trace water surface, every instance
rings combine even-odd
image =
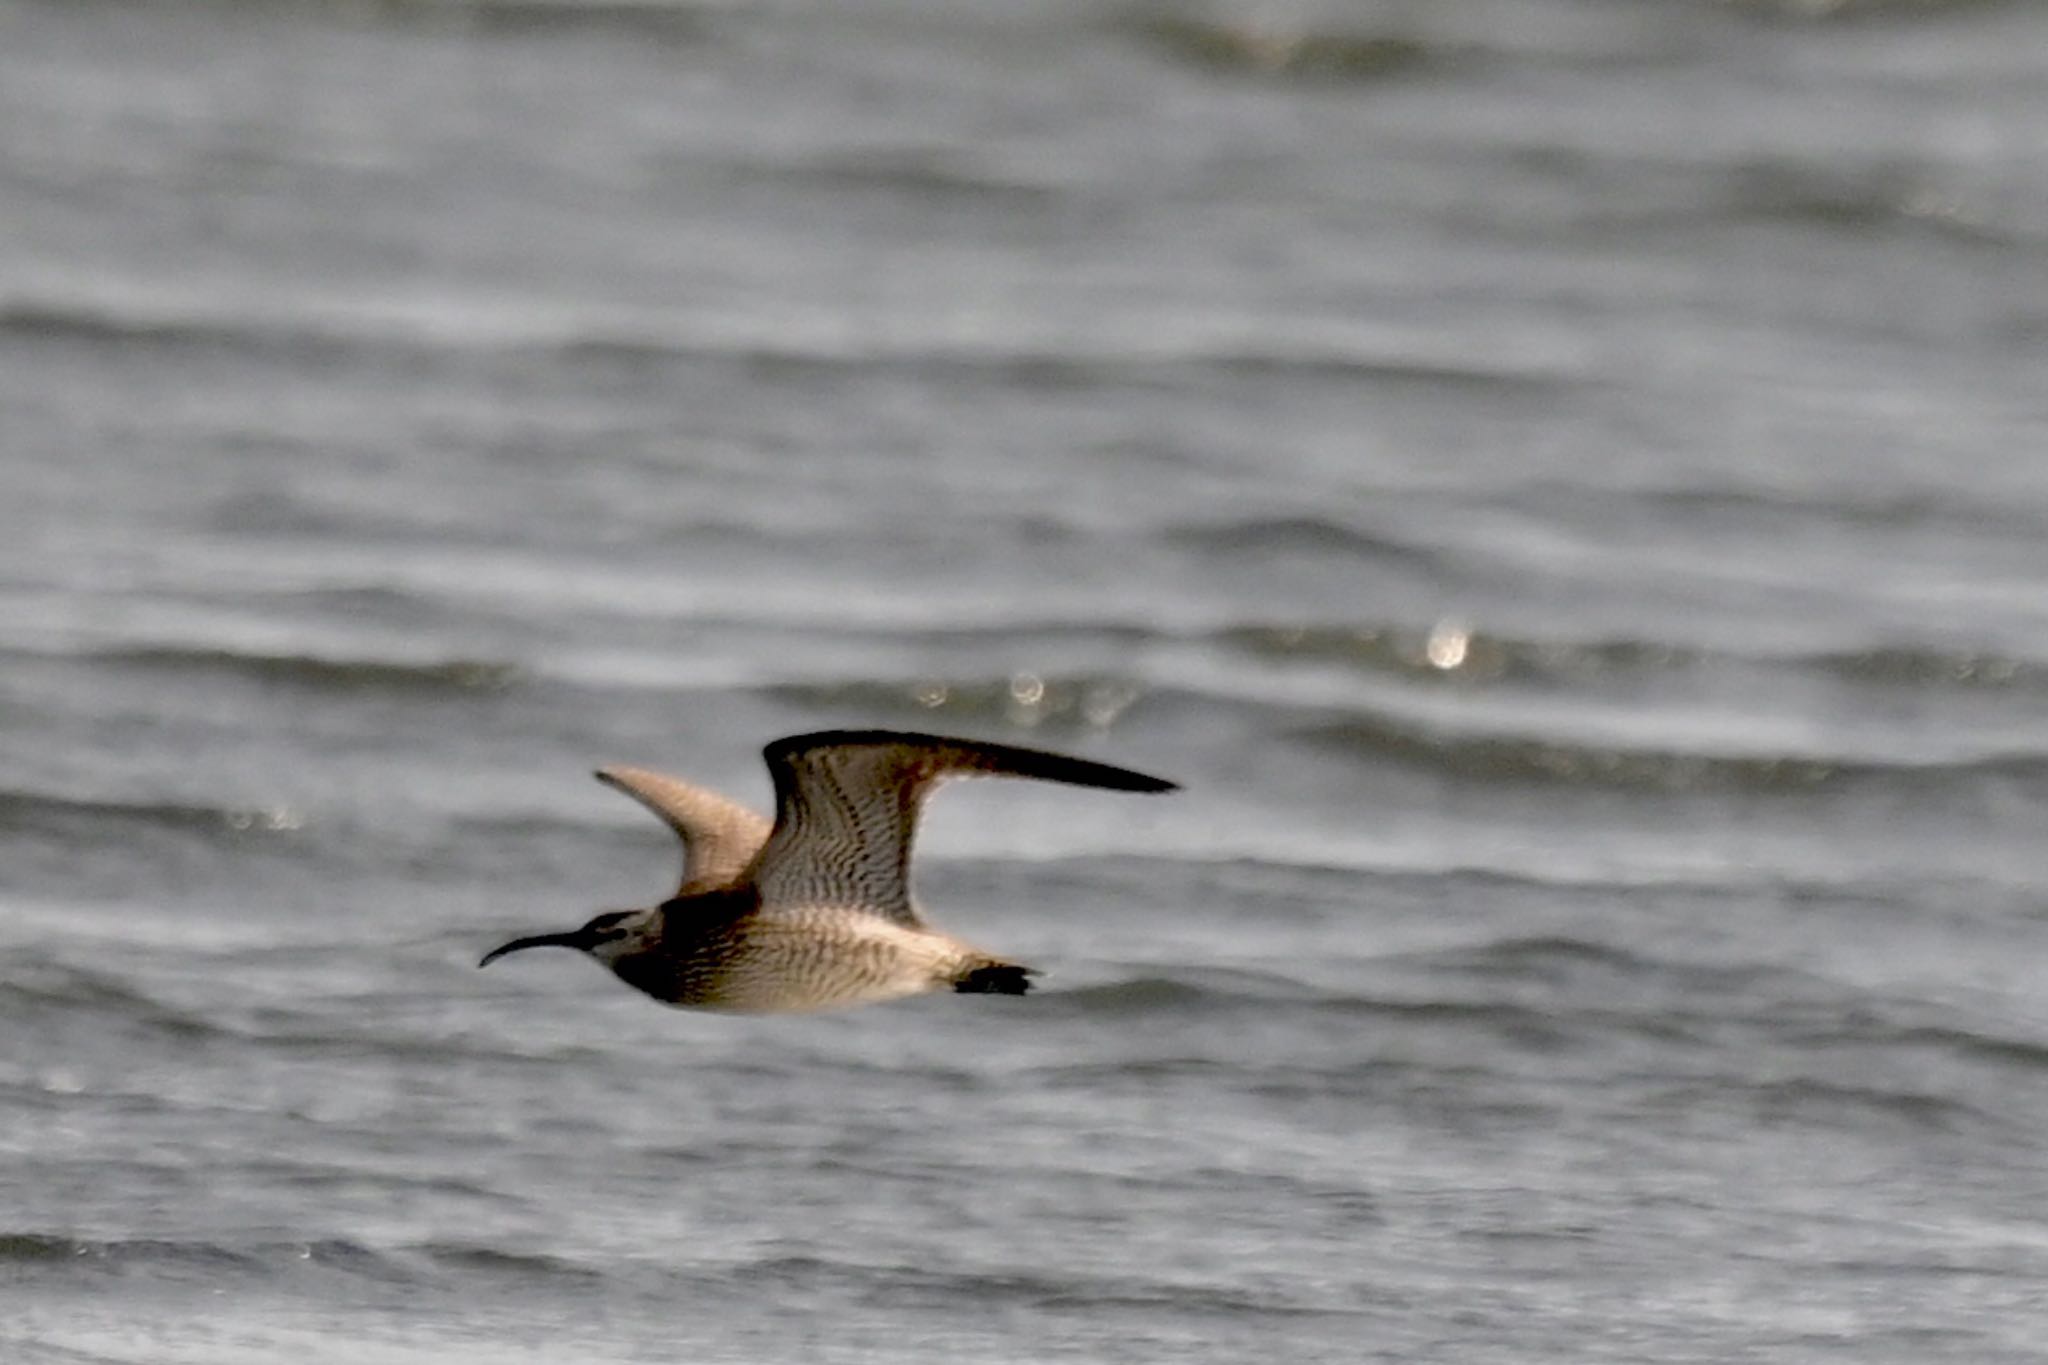
[[[0,1021],[0,1353],[31,1362],[1239,1360],[2036,1361],[2048,1246],[2048,918],[2048,140],[2048,16],[2021,3],[1313,5],[1016,3],[141,3],[4,0],[0,21]],[[663,767],[765,803],[759,744],[798,729],[931,728],[1067,749],[1179,778],[1170,801],[981,783],[934,806],[920,890],[941,923],[1049,972],[1025,1001],[931,999],[826,1018],[744,1019],[664,1012],[562,955],[473,970],[485,947],[665,892],[675,857],[663,830],[585,775],[601,761]]]

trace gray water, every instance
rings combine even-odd
[[[1858,1361],[2048,1361],[2048,8],[2032,4],[1470,0],[1377,5],[1013,0],[749,0],[745,3],[0,0],[0,1357],[10,1362]],[[1048,973],[1028,999],[932,998],[837,1015],[755,1019],[665,1011],[564,954],[473,966],[494,943],[664,895],[676,868],[667,832],[586,775],[598,762],[640,762],[766,802],[765,740],[834,725],[933,728],[1073,751],[1180,779],[1168,799],[983,782],[932,807],[919,888],[940,924]]]

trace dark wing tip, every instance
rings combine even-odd
[[[955,750],[987,761],[987,771],[1113,790],[1156,794],[1180,789],[1178,783],[1114,765],[1031,748],[960,737],[918,732],[869,729],[821,731],[785,737],[767,744],[762,754],[772,767],[813,749],[878,745]]]
[[[1114,790],[1142,793],[1159,793],[1179,790],[1179,783],[1134,770],[1105,763],[1030,750],[1009,750],[1008,756],[1031,755],[1034,760],[1043,760],[1043,767],[1033,761],[1025,775]]]

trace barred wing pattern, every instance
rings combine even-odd
[[[1007,745],[893,731],[834,731],[790,737],[769,745],[763,754],[773,777],[777,802],[775,825],[750,870],[764,912],[797,907],[830,907],[868,912],[910,927],[923,926],[910,895],[909,862],[919,811],[930,790],[952,776],[1008,775],[1123,791],[1158,792],[1173,790],[1176,784],[1111,765]]]
[[[677,832],[685,849],[680,895],[731,885],[754,859],[769,835],[771,824],[758,813],[716,792],[647,769],[615,765],[597,770],[596,778],[640,802]]]

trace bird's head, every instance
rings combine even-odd
[[[482,967],[511,952],[543,946],[556,946],[575,949],[587,953],[607,965],[639,943],[657,912],[650,910],[627,910],[601,913],[573,931],[516,938],[490,951],[478,963]]]

